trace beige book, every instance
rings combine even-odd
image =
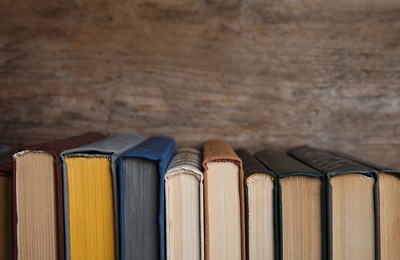
[[[205,259],[245,259],[245,239],[244,206],[244,193],[243,180],[244,176],[241,161],[232,148],[226,141],[218,139],[212,139],[205,142],[204,147],[203,165],[204,169],[204,184],[205,238]]]

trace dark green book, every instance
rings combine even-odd
[[[254,155],[262,164],[275,173],[277,177],[278,193],[278,211],[280,234],[280,259],[302,259],[306,260],[313,259],[326,259],[326,239],[325,198],[325,179],[324,175],[315,169],[311,168],[283,153],[278,151],[266,149],[258,152]]]
[[[253,156],[245,149],[239,149],[235,151],[242,161],[244,173],[244,182],[245,214],[246,249],[246,259],[279,259],[278,244],[278,232],[277,199],[276,175],[265,167]]]
[[[327,186],[327,225],[328,259],[359,259],[368,260],[379,259],[379,250],[377,250],[377,245],[379,240],[376,231],[376,218],[377,210],[376,206],[377,186],[377,172],[373,169],[342,157],[334,155],[326,151],[306,146],[302,146],[289,149],[288,154],[292,156],[313,168],[325,174]]]

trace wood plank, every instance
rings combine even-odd
[[[284,150],[295,145],[306,144],[343,151],[393,167],[400,168],[400,2],[392,0],[342,1],[330,3],[312,0],[302,1],[226,1],[218,0],[196,1],[183,0],[89,1],[1,1],[0,9],[0,142],[14,147],[81,133],[88,130],[97,130],[106,133],[125,131],[135,131],[147,136],[161,134],[174,136],[179,145],[200,145],[208,138],[223,137],[237,147],[246,147],[254,151],[269,146]]]

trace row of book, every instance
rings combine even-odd
[[[339,152],[322,150],[306,146],[292,148],[287,153],[266,149],[253,154],[245,149],[234,150],[226,141],[219,139],[206,140],[202,149],[184,148],[176,151],[174,138],[159,136],[143,139],[140,135],[124,133],[108,136],[98,133],[87,133],[75,137],[17,149],[12,155],[12,163],[0,164],[0,259],[240,259],[397,259],[400,254],[400,172],[371,163]]]

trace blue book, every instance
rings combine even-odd
[[[144,141],[134,148],[122,154],[119,160],[119,181],[120,203],[120,211],[121,259],[165,259],[165,206],[164,177],[168,166],[175,152],[175,139],[168,137],[153,137]]]

